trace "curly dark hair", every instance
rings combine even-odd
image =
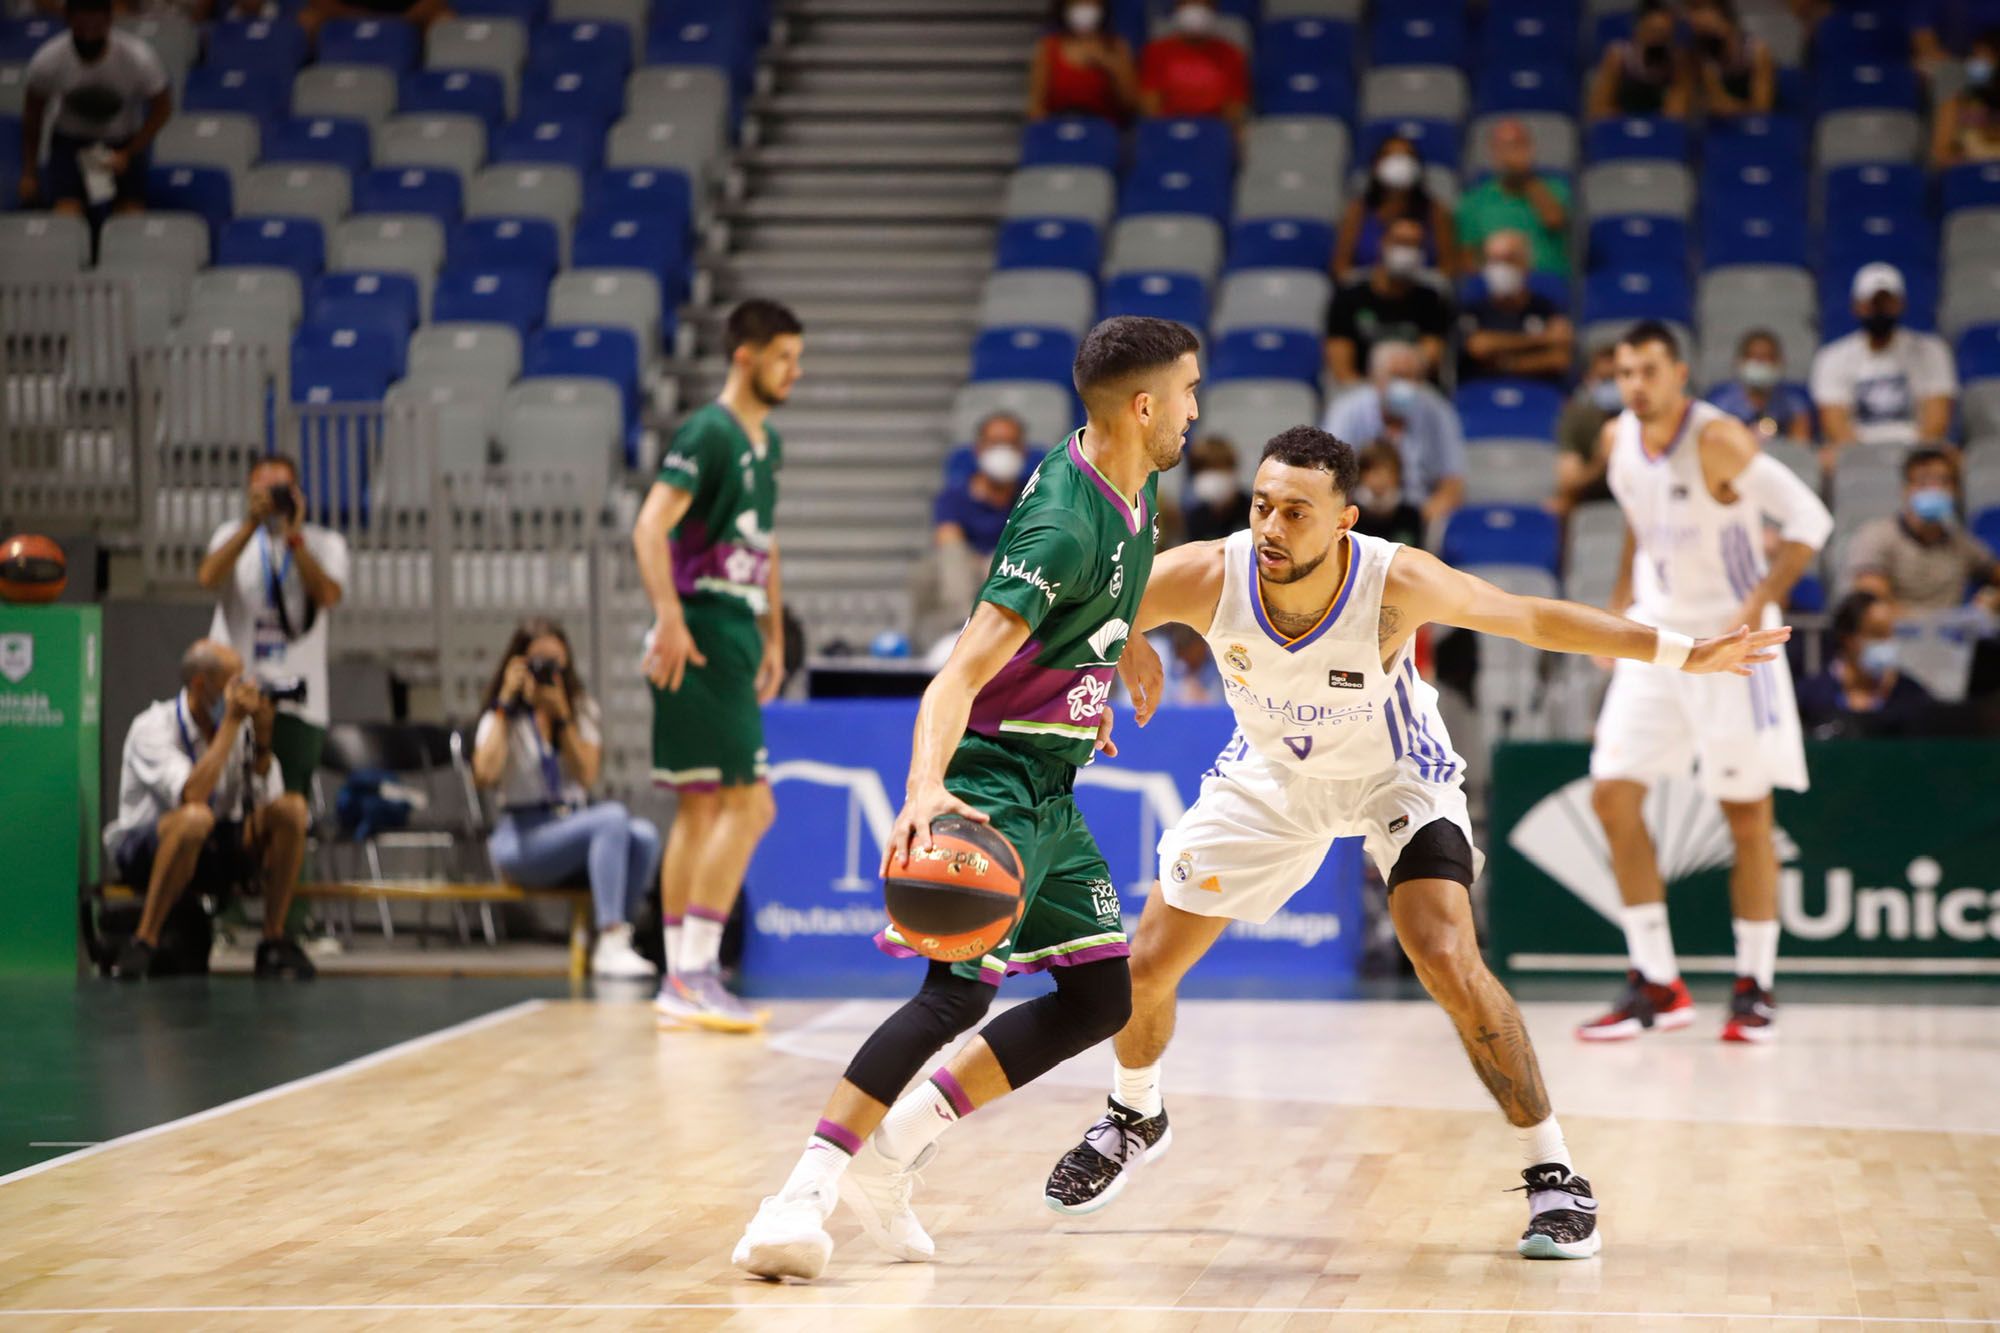
[[[1269,440],[1263,450],[1262,460],[1275,460],[1288,466],[1323,470],[1328,474],[1335,492],[1343,497],[1351,496],[1358,482],[1359,465],[1355,449],[1351,445],[1328,432],[1311,426],[1299,425],[1287,429]]]

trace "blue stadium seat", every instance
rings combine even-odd
[[[1081,220],[1018,218],[1003,222],[998,235],[995,253],[996,269],[1064,269],[1095,275],[1101,262],[1102,241],[1098,229]]]
[[[1704,162],[1709,169],[1724,171],[1755,165],[1782,170],[1803,170],[1809,151],[1809,133],[1805,121],[1795,116],[1772,114],[1738,117],[1708,122],[1703,139]]]
[[[261,161],[267,163],[320,163],[341,167],[352,175],[365,171],[369,166],[372,150],[371,130],[365,121],[347,118],[314,117],[287,119],[270,128],[263,137]]]
[[[190,70],[185,78],[178,108],[193,111],[223,111],[248,113],[268,123],[285,116],[290,100],[291,73],[282,67],[229,68],[202,64]]]
[[[1860,264],[1851,260],[1836,263],[1829,260],[1819,271],[1820,331],[1822,342],[1830,341],[1855,330],[1859,324],[1852,312],[1851,287],[1853,277]],[[1902,321],[1908,327],[1927,331],[1935,329],[1939,295],[1939,279],[1934,267],[1902,268],[1906,287],[1905,310]]]
[[[1581,321],[1587,324],[1605,320],[1663,319],[1691,325],[1692,298],[1687,278],[1679,266],[1680,256],[1672,256],[1673,268],[1637,268],[1604,270],[1590,274],[1585,283]]]
[[[1232,270],[1266,267],[1283,268],[1301,268],[1323,271],[1330,267],[1334,237],[1331,224],[1318,220],[1266,219],[1236,223],[1230,230],[1226,268]]]
[[[2000,505],[1985,509],[1972,517],[1971,532],[1989,549],[2000,549]]]
[[[1581,16],[1574,7],[1554,4],[1546,0],[1498,0],[1489,6],[1481,36],[1481,64],[1506,66],[1558,61],[1570,69],[1572,84],[1581,82],[1577,71],[1577,43]]]
[[[1498,439],[1552,441],[1564,402],[1561,391],[1547,383],[1499,378],[1473,380],[1459,388],[1453,398],[1467,440]]]
[[[625,90],[623,80],[573,70],[536,70],[524,78],[519,101],[519,119],[525,121],[568,119],[593,122],[602,130],[615,121],[624,111]]]
[[[1884,6],[1851,6],[1844,10],[1837,7],[1818,22],[1813,31],[1813,60],[1822,65],[1885,64],[1908,60],[1911,48],[1909,30],[1903,18]]]
[[[1440,555],[1448,563],[1463,569],[1483,565],[1513,565],[1540,568],[1556,574],[1560,534],[1556,518],[1538,506],[1491,504],[1467,506],[1456,511],[1447,522]]]
[[[448,229],[458,222],[463,210],[463,183],[455,172],[442,168],[390,167],[370,171],[356,177],[352,212],[419,214],[435,218],[441,226]]]
[[[1947,215],[1961,208],[2000,206],[2000,161],[1963,164],[1946,170],[1941,176],[1942,212]]]
[[[638,423],[640,388],[640,349],[630,330],[594,325],[566,325],[541,328],[525,341],[522,378],[560,377],[604,379],[618,388],[624,407],[629,456]]]
[[[449,232],[445,263],[455,268],[490,269],[524,269],[537,274],[543,286],[560,265],[560,241],[553,223],[542,218],[485,217],[465,220]]]
[[[1807,178],[1802,170],[1795,173],[1760,165],[1748,165],[1737,168],[1703,172],[1698,197],[1704,234],[1719,234],[1728,231],[1731,218],[1738,215],[1805,219],[1808,213]]]
[[[692,215],[692,186],[684,172],[652,168],[615,168],[601,171],[587,179],[582,202],[582,213],[608,212],[627,216],[640,212],[678,219],[685,228]]]
[[[1807,573],[1796,582],[1786,600],[1786,609],[1793,612],[1816,614],[1824,613],[1827,607],[1827,592],[1823,582],[1817,574]]]
[[[1899,64],[1816,65],[1813,89],[1814,105],[1819,113],[1853,109],[1890,109],[1916,111],[1920,107],[1922,85],[1918,75],[1905,56]]]
[[[229,172],[217,167],[154,166],[147,171],[146,194],[149,207],[160,210],[192,212],[201,215],[207,222],[213,234],[233,215],[233,195]]]
[[[1906,270],[1935,267],[1937,256],[1936,227],[1926,218],[1905,213],[1868,213],[1830,215],[1823,242],[1823,262],[1830,267],[1846,266],[1850,271],[1861,264],[1879,260]]]
[[[1016,326],[983,329],[971,349],[970,381],[1035,381],[1070,386],[1077,346],[1074,336],[1062,329]]]
[[[312,285],[303,312],[307,323],[378,328],[395,336],[399,345],[406,345],[410,331],[421,322],[421,299],[415,279],[408,273],[347,270],[322,274]]]
[[[469,18],[508,18],[516,20],[531,29],[543,23],[547,16],[547,0],[454,0],[451,7],[453,15]]]
[[[739,99],[748,93],[754,72],[755,39],[738,24],[727,21],[687,21],[671,15],[664,21],[656,14],[646,37],[645,63],[652,65],[698,65],[720,69],[730,76],[733,89]]]
[[[1669,160],[1683,162],[1691,160],[1689,131],[1685,121],[1661,117],[1622,117],[1592,123],[1585,137],[1585,159],[1592,163],[1615,160]]]
[[[1134,171],[1153,173],[1166,169],[1177,169],[1228,181],[1235,168],[1235,136],[1229,124],[1217,118],[1149,118],[1140,120],[1134,134]]]
[[[1324,356],[1322,340],[1318,336],[1294,329],[1234,329],[1217,340],[1208,368],[1208,378],[1215,382],[1237,379],[1270,379],[1293,380],[1317,387]]]
[[[1830,168],[1821,173],[1823,206],[1820,212],[1830,232],[1847,218],[1861,214],[1902,216],[1914,219],[1927,218],[1925,173],[1916,165],[1872,163]]]
[[[489,146],[489,163],[525,163],[569,166],[582,177],[600,165],[604,147],[604,127],[581,118],[529,119],[523,117],[505,124],[492,136]]]
[[[66,22],[60,17],[38,16],[31,18],[0,20],[0,63],[13,63],[26,64],[52,38],[66,32]]]
[[[2000,377],[2000,324],[1986,323],[1967,328],[1959,336],[1956,349],[1958,373],[1962,381],[1970,382],[1974,380]]]
[[[1450,121],[1429,119],[1387,118],[1368,122],[1362,130],[1354,161],[1363,164],[1372,162],[1376,151],[1384,141],[1392,137],[1402,137],[1411,140],[1424,164],[1440,165],[1456,170],[1460,162],[1461,137],[1459,127]]]
[[[393,17],[384,19],[330,19],[321,26],[317,41],[317,58],[320,62],[380,65],[399,72],[416,69],[421,55],[421,43],[418,31],[412,24]]]
[[[370,402],[379,400],[402,374],[403,358],[389,334],[377,329],[340,325],[303,324],[294,336],[290,356],[292,401],[296,403]],[[316,438],[311,442],[330,453],[343,452],[348,441]],[[307,461],[308,476],[317,471],[323,479],[330,459],[322,455]],[[314,489],[315,495],[327,495],[325,487]],[[336,487],[344,499],[345,485]],[[335,465],[336,474],[346,469]]]
[[[1807,229],[1802,211],[1774,215],[1718,209],[1705,212],[1703,231],[1704,267],[1710,269],[1744,264],[1805,266],[1809,260]]]
[[[206,65],[212,68],[226,70],[232,69],[282,72],[287,77],[305,62],[308,44],[304,30],[295,22],[283,18],[248,22],[222,22],[208,25]]]
[[[529,74],[568,71],[583,74],[592,79],[614,80],[621,84],[633,65],[632,33],[623,23],[584,21],[559,21],[547,23],[535,31],[529,47],[527,70]]]
[[[1126,273],[1112,279],[1104,285],[1099,318],[1127,315],[1146,316],[1176,320],[1201,334],[1207,327],[1209,294],[1199,279],[1187,274],[1163,273]]]
[[[1259,75],[1280,78],[1296,73],[1336,76],[1351,75],[1355,67],[1355,29],[1351,23],[1327,18],[1305,17],[1265,21],[1257,30],[1255,67]]]
[[[1116,173],[1120,167],[1121,147],[1117,126],[1108,121],[1091,117],[1069,116],[1049,118],[1029,123],[1022,132],[1019,166],[1023,167],[1047,165],[1095,166]]]
[[[400,113],[463,114],[478,117],[492,128],[505,118],[505,85],[497,73],[485,70],[449,69],[410,70],[400,76],[397,108]]]
[[[1370,24],[1369,54],[1371,67],[1402,65],[1436,65],[1464,68],[1468,62],[1465,21],[1461,5],[1440,0],[1403,0],[1382,7]]]
[[[1120,190],[1119,211],[1121,216],[1153,214],[1190,214],[1225,220],[1230,212],[1230,179],[1227,171],[1202,170],[1196,163],[1185,166],[1161,163],[1144,168],[1135,166]]]
[[[325,239],[320,224],[312,219],[254,217],[236,217],[224,223],[218,232],[214,258],[217,266],[254,265],[289,268],[299,276],[301,288],[307,288],[325,266]]]
[[[543,323],[546,312],[549,275],[534,268],[490,268],[462,267],[455,262],[439,273],[432,298],[431,322],[476,322],[502,324],[514,328],[524,340]]]
[[[1578,76],[1567,60],[1539,58],[1525,62],[1490,63],[1482,69],[1474,91],[1473,109],[1475,115],[1502,113],[1547,112],[1574,116],[1578,107]]]
[[[1587,48],[1592,65],[1612,43],[1630,41],[1634,24],[1633,13],[1629,10],[1613,10],[1593,15],[1591,22],[1591,36]]]
[[[1268,70],[1260,68],[1254,74],[1256,107],[1263,116],[1296,116],[1309,115],[1333,117],[1351,125],[1356,118],[1356,99],[1357,81],[1348,73],[1322,73],[1306,70]]]
[[[688,236],[685,218],[665,214],[588,213],[578,218],[571,237],[571,268],[625,268],[642,270],[654,275],[660,283],[662,299],[669,307],[676,306],[688,296]]]
[[[1604,267],[1645,267],[1657,263],[1665,256],[1690,254],[1688,225],[1678,217],[1623,215],[1599,218],[1592,222],[1588,234],[1588,265],[1593,269]]]

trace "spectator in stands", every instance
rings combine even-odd
[[[119,213],[142,211],[149,147],[172,113],[172,97],[168,76],[153,49],[140,38],[114,29],[110,0],[66,0],[67,32],[49,39],[32,57],[25,72],[21,130],[22,175],[17,189],[20,201],[76,216],[106,203]],[[38,169],[45,125],[50,129],[46,170]]]
[[[1216,33],[1214,0],[1181,0],[1172,13],[1172,34],[1149,41],[1141,55],[1139,80],[1141,105],[1145,115],[1172,117],[1218,117],[1240,126],[1245,118],[1250,95],[1249,70],[1243,51]]]
[[[1464,309],[1460,317],[1459,378],[1500,377],[1547,380],[1560,385],[1568,381],[1574,354],[1575,335],[1572,323],[1551,299],[1529,288],[1530,244],[1526,233],[1509,229],[1489,234],[1484,247],[1483,295]]]
[[[1377,341],[1370,355],[1371,382],[1336,398],[1327,410],[1323,428],[1361,450],[1378,443],[1394,448],[1402,462],[1401,494],[1419,506],[1426,529],[1445,518],[1462,503],[1464,493],[1465,447],[1462,425],[1452,403],[1422,379],[1424,361],[1417,347],[1405,342]]]
[[[329,614],[340,604],[349,575],[349,552],[341,534],[307,521],[307,504],[293,462],[276,455],[255,461],[248,476],[246,512],[241,519],[225,523],[213,535],[197,574],[202,586],[218,595],[209,637],[231,646],[248,665],[248,674],[282,698],[271,739],[289,791],[305,794],[319,763],[329,717]]]
[[[1811,400],[1802,386],[1785,380],[1783,348],[1775,333],[1759,328],[1746,333],[1739,342],[1736,379],[1717,388],[1710,396],[1712,404],[1749,425],[1763,440],[1782,437],[1809,443],[1813,437],[1813,413]]]
[[[1386,340],[1413,344],[1420,352],[1423,377],[1434,377],[1441,361],[1451,316],[1446,299],[1421,279],[1424,261],[1421,223],[1406,216],[1388,224],[1380,257],[1363,281],[1340,289],[1329,308],[1326,353],[1329,372],[1339,386],[1358,383],[1376,345]]]
[[[1945,610],[1960,606],[1971,583],[1984,584],[1977,597],[1986,606],[2000,608],[2000,567],[1992,551],[1955,521],[1960,501],[1957,459],[1944,449],[1921,447],[1910,451],[1903,468],[1905,492],[1902,509],[1894,516],[1874,519],[1858,528],[1846,551],[1845,584],[1850,588],[1880,598],[1890,616]]]
[[[1557,421],[1556,490],[1548,508],[1564,516],[1580,503],[1611,499],[1606,476],[1608,456],[1602,440],[1604,425],[1624,409],[1615,378],[1615,343],[1605,341],[1593,349],[1587,374],[1566,403]]]
[[[170,911],[191,883],[222,894],[261,878],[264,908],[263,937],[255,956],[256,976],[312,979],[316,969],[283,928],[304,859],[309,816],[305,798],[283,789],[281,770],[272,750],[274,712],[270,699],[243,671],[243,660],[225,643],[201,639],[181,657],[181,691],[142,710],[127,730],[122,752],[117,817],[104,832],[103,847],[116,879],[145,893],[140,923],[114,963],[113,976],[134,981],[147,975]]]
[[[2000,30],[1984,31],[1974,43],[1969,57],[1964,63],[1965,87],[1938,107],[1934,118],[1930,151],[1930,166],[1937,171],[1965,163],[2000,159]]]
[[[1423,548],[1425,535],[1423,514],[1404,494],[1402,457],[1395,447],[1379,441],[1362,450],[1358,458],[1359,480],[1352,502],[1361,510],[1353,529],[1366,535]]]
[[[1349,201],[1339,223],[1332,271],[1336,280],[1345,284],[1378,264],[1390,244],[1388,234],[1400,220],[1415,223],[1420,267],[1451,268],[1455,261],[1455,232],[1450,213],[1427,189],[1417,148],[1412,140],[1393,134],[1377,148],[1363,196]]]
[[[1910,735],[1926,731],[1935,706],[1931,695],[1916,681],[1900,672],[1894,617],[1888,604],[1872,593],[1856,590],[1841,601],[1832,620],[1832,658],[1825,669],[1799,683],[1798,700],[1802,723],[1816,738]]]
[[[1691,68],[1675,44],[1675,14],[1665,0],[1642,0],[1630,40],[1609,43],[1603,53],[1590,85],[1588,113],[1592,120],[1632,116],[1662,116],[1681,119],[1689,114],[1693,84]]]
[[[661,834],[651,822],[631,816],[621,803],[589,801],[602,768],[600,712],[577,678],[566,633],[553,621],[532,618],[514,630],[484,697],[471,760],[476,783],[497,793],[501,812],[487,845],[495,868],[511,882],[534,887],[558,886],[586,876],[592,893],[598,937],[592,956],[592,972],[599,977],[651,978],[655,968],[633,948],[631,918],[649,889],[661,856]]]
[[[1765,42],[1744,32],[1732,0],[1688,0],[1685,18],[1693,39],[1693,58],[1699,97],[1705,115],[1710,121],[1738,116],[1768,114],[1774,108],[1776,92],[1776,61]]]
[[[1530,239],[1533,272],[1567,276],[1571,269],[1568,242],[1570,195],[1568,184],[1559,175],[1534,171],[1534,139],[1524,122],[1509,117],[1494,124],[1489,136],[1490,154],[1496,170],[1488,179],[1464,193],[1455,216],[1461,271],[1472,272],[1482,262],[1486,238],[1502,230],[1520,230]]]
[[[1222,538],[1248,526],[1250,501],[1239,476],[1237,452],[1231,442],[1216,435],[1197,440],[1186,452],[1189,471],[1181,517],[1184,541],[1204,541]]]
[[[934,501],[932,550],[914,569],[911,583],[912,621],[916,644],[926,645],[961,625],[983,580],[1030,463],[1024,422],[1005,411],[991,414],[979,423],[973,444],[975,465],[962,484],[947,484]]]
[[[306,0],[296,19],[311,39],[325,22],[338,19],[369,20],[400,18],[424,30],[437,21],[453,17],[447,0]]]
[[[1105,6],[1095,0],[1053,0],[1050,31],[1040,38],[1031,64],[1029,88],[1029,119],[1075,115],[1096,117],[1122,123],[1129,120],[1139,101],[1138,79],[1133,54],[1123,38],[1105,28]]]
[[[1877,262],[1864,265],[1854,276],[1851,291],[1854,312],[1863,327],[1820,348],[1811,371],[1811,396],[1820,420],[1826,466],[1832,467],[1841,448],[1851,443],[1905,445],[1946,439],[1959,386],[1950,348],[1938,336],[1898,327],[1905,307],[1903,274],[1891,264]]]

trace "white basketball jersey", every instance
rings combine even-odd
[[[1350,779],[1382,774],[1407,757],[1424,777],[1447,783],[1463,773],[1463,760],[1452,750],[1437,708],[1437,691],[1416,672],[1408,644],[1386,671],[1380,659],[1379,620],[1386,576],[1399,544],[1350,532],[1346,580],[1320,623],[1298,639],[1287,639],[1270,624],[1261,596],[1253,535],[1247,530],[1225,540],[1223,587],[1207,637],[1243,740],[1271,762],[1318,779]]]
[[[1703,477],[1697,441],[1703,427],[1726,414],[1704,400],[1690,399],[1666,453],[1650,457],[1642,446],[1640,421],[1627,409],[1616,420],[1607,481],[1635,538],[1632,618],[1698,638],[1726,630],[1748,593],[1766,572],[1761,513],[1743,499],[1725,506],[1714,498]]]

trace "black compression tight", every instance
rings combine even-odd
[[[856,1053],[846,1071],[845,1080],[884,1105],[891,1105],[932,1056],[949,1042],[975,1026],[986,1013],[997,988],[985,982],[957,977],[948,963],[930,962],[922,988],[873,1032]]]

